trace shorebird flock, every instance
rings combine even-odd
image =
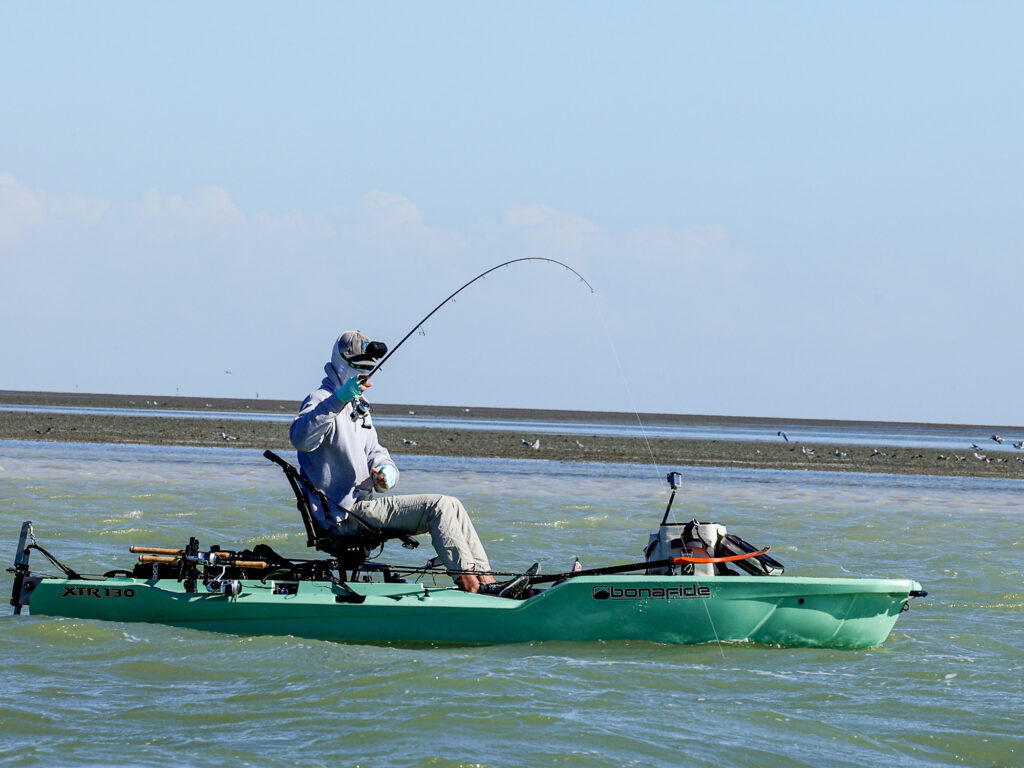
[[[970,445],[970,454],[976,460],[988,463],[999,462],[1008,462],[1009,459],[1001,457],[993,458],[985,454],[982,447],[976,443]],[[896,458],[898,454],[894,452],[890,455],[876,448],[871,450],[869,458],[874,459]],[[539,438],[532,441],[525,439],[520,439],[520,445],[535,451],[540,451],[541,443]],[[967,455],[954,454],[950,456],[943,454],[937,454],[936,461],[947,461],[951,459],[956,462],[967,460]],[[816,458],[816,449],[800,444],[800,453],[810,461]],[[849,459],[849,453],[836,448],[829,453],[837,459]],[[787,432],[780,429],[776,434],[787,443],[791,442]],[[1024,451],[1024,439],[1010,443],[1015,449]],[[403,445],[411,447],[417,445],[416,441],[404,437],[401,441]],[[926,458],[924,454],[919,452],[909,456],[913,460],[921,460]],[[991,439],[1000,444],[1006,442],[1001,436],[994,434]],[[575,438],[574,442],[577,448],[584,449],[584,444]],[[1024,464],[1024,457],[1016,456],[1014,462]],[[222,433],[222,438],[226,440],[238,439]]]
[[[985,453],[983,448],[976,443],[972,443],[970,447],[971,454],[975,460],[990,463],[996,462],[1001,463],[1009,462],[1009,458],[1001,457],[993,458]],[[800,450],[803,456],[811,459],[815,458],[815,450],[801,445]],[[873,448],[869,458],[887,457],[886,453]],[[996,443],[1002,445],[1006,439],[997,434],[991,434],[990,439]],[[838,458],[847,458],[849,453],[834,449],[831,454]],[[1017,450],[1024,451],[1024,439],[1010,443]],[[776,435],[780,437],[789,444],[790,440],[786,431],[780,429]],[[967,461],[967,455],[952,454],[952,460],[957,461]],[[937,454],[936,461],[947,461],[950,457],[943,454]],[[924,453],[916,453],[909,458],[916,460],[925,458]],[[1024,464],[1024,457],[1014,456],[1014,462]],[[891,457],[895,458],[898,454],[894,453]]]

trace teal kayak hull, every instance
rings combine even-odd
[[[644,641],[677,644],[740,642],[796,647],[867,648],[883,644],[919,584],[913,580],[737,576],[711,577],[618,575],[573,577],[522,601],[407,583],[358,582],[340,585],[324,581],[274,582],[243,579],[239,595],[185,591],[183,584],[170,578],[157,581],[128,578],[80,579],[33,578],[27,586],[31,614],[110,621],[155,623],[200,630],[247,635],[281,635],[340,642],[482,645],[533,642]]]

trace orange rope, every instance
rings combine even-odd
[[[717,563],[737,561],[757,557],[766,553],[772,548],[770,546],[758,551],[731,556],[719,557],[701,557],[681,556],[672,559],[673,564],[692,563]]]

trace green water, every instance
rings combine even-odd
[[[1019,481],[690,469],[675,508],[679,517],[718,521],[756,545],[770,544],[790,575],[911,577],[931,592],[902,617],[884,647],[867,651],[780,649],[731,644],[684,647],[643,643],[522,645],[476,648],[359,646],[264,637],[244,638],[163,627],[14,616],[0,618],[0,765],[515,766],[713,765],[718,766],[1024,766],[1024,673],[1023,484]],[[189,536],[230,547],[266,541],[285,554],[305,555],[303,531],[282,474],[256,452],[0,442],[0,557],[12,561],[21,520],[34,519],[40,543],[80,570],[96,572],[129,564],[128,545],[182,546]],[[402,492],[448,492],[465,500],[496,568],[519,569],[539,559],[545,571],[563,570],[578,555],[587,568],[636,559],[665,507],[664,468],[421,458],[402,459]],[[390,544],[387,560],[420,565],[431,553],[427,543],[413,554]]]

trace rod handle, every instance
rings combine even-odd
[[[140,553],[158,555],[173,555],[180,556],[184,554],[184,550],[178,549],[155,547],[132,546],[129,548],[131,553]],[[234,555],[230,552],[226,551],[217,551],[208,553],[219,559],[229,559]]]
[[[179,556],[140,554],[139,558],[139,562],[146,563],[156,563],[171,564],[179,562],[182,557]],[[250,561],[238,560],[227,564],[237,567],[244,568],[263,569],[267,568],[267,563],[263,561]],[[231,556],[227,553],[215,553],[223,559],[227,559]]]

